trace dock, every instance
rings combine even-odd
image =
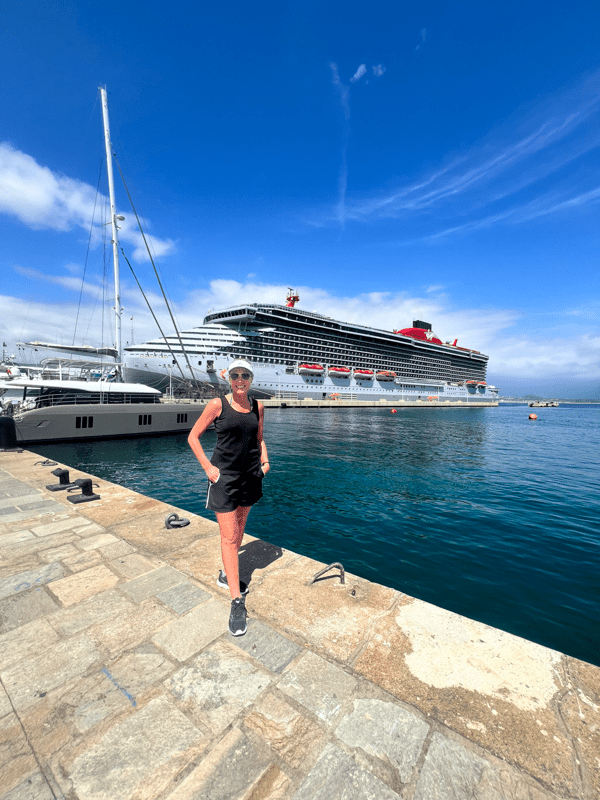
[[[382,408],[469,408],[498,407],[498,401],[486,400],[439,400],[435,399],[429,400],[404,400],[394,401],[383,399],[370,401],[327,398],[318,400],[309,398],[303,399],[285,399],[274,398],[260,400],[266,408],[332,408],[349,407]]]
[[[330,398],[322,399],[273,397],[271,398],[260,398],[260,402],[267,408],[331,408],[354,407],[377,408],[469,408],[496,407],[500,404],[498,400],[483,400],[479,399],[471,400],[404,400],[394,401],[383,399],[366,401],[362,400],[353,400]],[[208,400],[203,399],[199,400],[179,399],[173,402],[184,405],[206,405]]]
[[[347,573],[343,584],[337,567],[310,583],[325,564],[247,535],[240,553],[241,577],[250,585],[248,634],[233,638],[227,631],[229,595],[215,584],[221,563],[218,527],[214,522],[24,450],[0,453],[0,800],[450,800],[596,800],[600,795],[600,668]],[[91,477],[99,499],[75,505],[67,499],[75,494],[45,488],[59,482],[51,472],[58,467],[70,470],[70,480]],[[165,518],[173,514],[189,520],[189,526],[166,529]]]

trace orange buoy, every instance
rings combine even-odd
[[[535,414],[530,414],[529,417],[530,420],[535,420],[537,419],[537,415]]]
[[[396,412],[397,414],[397,410],[395,409],[391,409],[391,413],[395,414]]]

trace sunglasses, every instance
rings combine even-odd
[[[233,380],[237,380],[242,379],[246,381],[247,381],[251,378],[251,374],[247,372],[242,372],[244,373],[230,373],[229,377]]]

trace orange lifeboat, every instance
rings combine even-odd
[[[363,369],[354,369],[354,374],[355,378],[359,379],[370,380],[372,379],[374,374],[373,370]]]
[[[304,375],[321,376],[324,372],[324,367],[319,364],[313,364],[303,363],[299,365],[298,370],[299,374]]]
[[[476,387],[477,385],[477,381],[473,380],[467,380],[466,382],[466,386],[469,387]]]
[[[351,374],[350,368],[341,366],[330,366],[328,370],[329,376],[334,377],[345,378],[349,378]]]
[[[393,381],[397,376],[395,372],[388,370],[381,370],[376,373],[376,379],[379,381]]]

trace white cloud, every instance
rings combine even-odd
[[[0,213],[11,214],[32,229],[50,229],[60,231],[68,231],[78,227],[88,232],[95,216],[92,234],[92,244],[98,243],[103,235],[101,215],[106,215],[107,198],[102,195],[96,196],[96,190],[86,183],[54,172],[47,167],[40,165],[33,157],[16,149],[7,142],[0,142]],[[132,215],[117,211],[127,217],[120,225],[120,238],[123,243],[134,245],[133,258],[137,261],[148,261],[147,252]],[[152,250],[158,257],[174,251],[175,243],[171,240],[164,240],[148,236]]]
[[[357,82],[367,71],[366,64],[361,64],[358,68],[355,73],[350,79],[351,83]]]
[[[372,66],[372,71],[374,76],[379,77],[383,75],[386,71],[386,67],[380,64]]]

